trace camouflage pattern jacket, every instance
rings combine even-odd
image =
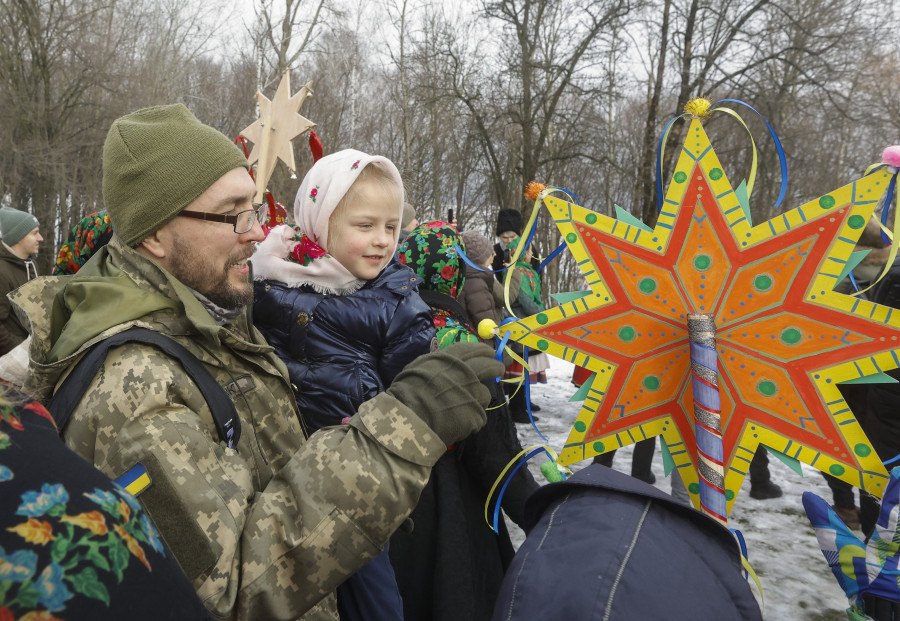
[[[83,352],[102,339],[137,324],[172,337],[196,356],[234,399],[243,427],[237,450],[226,448],[220,441],[204,398],[179,364],[152,346],[130,343],[111,350],[63,432],[65,443],[113,479],[140,463],[148,471],[151,483],[138,497],[208,608],[221,619],[337,619],[333,589],[373,557],[413,508],[435,462],[447,450],[436,435],[407,407],[385,393],[363,404],[347,425],[323,430],[305,440],[284,366],[249,321],[249,312],[228,327],[218,327],[191,291],[152,261],[129,248],[116,237],[74,276],[38,278],[16,292],[14,300],[29,316],[33,324],[30,377],[25,389],[45,401]]]

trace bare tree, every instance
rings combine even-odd
[[[263,58],[269,69],[267,75],[276,80],[285,69],[292,68],[303,53],[307,52],[322,30],[322,22],[333,10],[328,0],[258,0],[258,15],[262,31],[260,34],[270,49],[263,52]],[[262,86],[268,86],[268,80],[259,79]],[[274,59],[269,60],[269,55],[265,52],[272,52]]]

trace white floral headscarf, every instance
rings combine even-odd
[[[304,177],[295,199],[294,208],[295,226],[283,225],[274,228],[263,242],[259,244],[251,260],[256,280],[278,280],[290,286],[310,285],[320,292],[343,294],[358,290],[365,282],[356,278],[327,252],[329,222],[331,215],[365,166],[375,162],[382,163],[402,189],[402,179],[395,165],[385,157],[369,155],[353,149],[346,149],[324,157],[317,161]],[[403,202],[398,203],[398,219],[402,216]]]

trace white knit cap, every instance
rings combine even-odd
[[[365,166],[375,162],[382,163],[396,181],[399,187],[403,189],[403,182],[399,172],[394,164],[383,156],[373,156],[350,148],[323,157],[316,162],[303,179],[295,199],[294,216],[296,225],[320,246],[328,251],[327,245],[330,216]],[[403,201],[399,201],[397,217],[402,215]]]

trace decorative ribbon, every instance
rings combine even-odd
[[[744,570],[744,578],[752,577],[757,586],[760,595],[761,603],[761,607],[764,617],[765,601],[764,592],[760,581],[757,575],[753,569],[749,561],[748,550],[744,537],[740,530],[736,529],[729,529],[737,541],[741,552],[741,563]]]
[[[509,461],[493,484],[486,500],[484,513],[485,519],[495,532],[498,532],[499,514],[503,495],[516,472],[534,456],[544,452],[557,467],[564,478],[573,473],[567,468],[558,466],[558,456],[554,450],[547,445],[531,445],[521,451]],[[489,517],[490,504],[498,485],[501,486],[495,502],[492,521]]]
[[[755,141],[749,129],[746,124],[737,112],[729,108],[718,106],[722,103],[734,103],[747,107],[756,114],[765,124],[775,144],[779,159],[781,170],[781,186],[779,195],[774,204],[775,207],[779,207],[784,199],[787,190],[788,174],[786,159],[783,147],[773,128],[765,118],[752,106],[740,100],[734,99],[722,99],[711,105],[710,109],[701,116],[707,116],[714,112],[723,112],[737,119],[744,127],[750,136],[752,149],[752,160],[750,173],[747,184],[748,197],[752,192],[757,170],[757,151]],[[689,118],[696,115],[690,112],[685,112],[671,119],[665,127],[660,138],[656,168],[656,193],[658,211],[662,210],[663,200],[662,165],[664,158],[665,144],[672,126],[678,119]]]
[[[537,273],[541,273],[546,265],[551,261],[557,257],[567,245],[564,241],[545,259],[540,263],[537,269]]]
[[[898,173],[897,169],[888,164],[882,162],[868,167],[864,174],[867,175],[886,167],[894,170],[885,192],[880,221],[882,241],[890,245],[889,255],[880,273],[865,289],[859,290],[853,279],[856,290],[852,295],[859,295],[871,289],[884,277],[894,264],[898,254],[898,244],[892,244],[893,240],[900,229],[900,193],[896,189]],[[892,201],[895,203],[893,228],[888,227],[888,218]]]
[[[690,345],[691,369],[697,453],[697,468],[700,480],[700,499],[702,511],[724,525],[727,521],[724,466],[724,453],[721,430],[720,397],[718,387],[718,360],[715,339],[715,323],[712,314],[689,314],[687,320]]]

